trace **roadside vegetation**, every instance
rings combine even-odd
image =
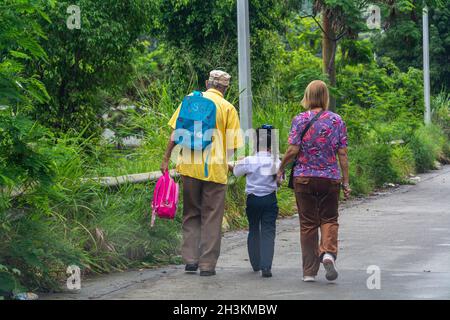
[[[215,1],[214,12],[205,22],[204,1],[158,1],[134,0],[118,6],[116,1],[79,1],[89,9],[83,18],[81,30],[68,31],[65,24],[67,1],[47,1],[7,0],[0,8],[0,296],[10,297],[11,292],[59,290],[69,265],[79,265],[84,274],[103,273],[180,262],[178,254],[182,205],[175,221],[157,221],[156,228],[150,228],[152,183],[104,187],[92,178],[158,171],[168,136],[167,122],[185,94],[202,87],[209,69],[224,67],[237,79],[235,0]],[[337,111],[347,123],[350,142],[349,152],[352,188],[356,197],[366,195],[389,183],[402,184],[415,174],[437,169],[439,163],[450,163],[450,104],[448,68],[441,60],[450,54],[449,27],[450,9],[437,6],[431,9],[432,37],[432,58],[433,98],[433,126],[423,126],[423,77],[418,59],[416,36],[420,31],[420,21],[413,17],[421,12],[421,1],[380,1],[384,17],[390,21],[385,27],[388,32],[368,32],[357,25],[339,43],[335,53],[336,83],[332,88]],[[252,4],[252,39],[255,89],[254,98],[254,126],[270,123],[280,130],[280,152],[285,151],[291,121],[302,109],[300,103],[305,87],[313,79],[329,80],[321,55],[322,32],[312,17],[299,17],[297,8],[288,1],[254,0]],[[245,205],[245,179],[230,177],[223,230],[246,228]],[[281,217],[295,214],[295,200],[290,189],[282,188],[278,194]],[[339,6],[333,1],[317,1],[318,7],[343,12],[355,9],[349,5]],[[226,98],[238,107],[238,88],[235,80]],[[413,43],[415,56],[406,44],[399,51],[398,40],[403,36]],[[123,141],[132,136],[140,142],[132,148]],[[95,32],[94,26],[103,26],[109,33]],[[108,138],[101,136],[106,128],[115,134]]]

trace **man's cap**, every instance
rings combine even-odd
[[[214,70],[210,72],[209,83],[213,85],[219,85],[227,87],[231,84],[230,83],[231,76],[227,73],[223,71],[219,70]]]

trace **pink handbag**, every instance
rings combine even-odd
[[[153,227],[157,216],[162,219],[166,219],[173,220],[176,214],[178,203],[179,186],[170,176],[167,170],[162,177],[158,180],[155,187],[153,199],[152,204],[152,212],[151,227]]]

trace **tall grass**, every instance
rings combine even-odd
[[[428,126],[424,126],[418,129],[413,135],[410,142],[411,148],[413,150],[414,154],[416,169],[419,172],[425,172],[432,169],[435,169],[437,160],[444,159],[446,150],[448,146],[448,138],[443,133],[442,129],[440,127],[433,125]]]
[[[133,267],[142,267],[177,262],[178,249],[180,240],[179,228],[180,222],[179,218],[174,222],[158,221],[158,228],[150,229],[150,205],[153,184],[141,185],[124,185],[114,189],[108,189],[92,181],[81,182],[80,178],[85,177],[86,171],[94,165],[95,160],[87,156],[84,147],[90,143],[71,138],[60,140],[47,151],[54,155],[54,159],[58,172],[53,185],[47,189],[27,192],[18,199],[11,210],[2,213],[1,217],[10,225],[9,232],[0,247],[1,265],[17,269],[21,272],[7,278],[16,278],[16,283],[11,283],[2,291],[20,290],[24,287],[33,290],[50,290],[57,289],[64,279],[67,266],[74,264],[80,266],[84,273],[93,273],[123,270]]]

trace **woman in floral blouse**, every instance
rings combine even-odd
[[[338,276],[335,264],[338,250],[338,204],[341,186],[347,199],[350,195],[349,175],[347,151],[347,131],[345,123],[340,116],[328,110],[329,102],[329,92],[325,83],[321,81],[313,81],[306,89],[302,104],[308,111],[301,113],[294,118],[289,138],[289,147],[283,160],[278,173],[278,180],[281,182],[286,166],[295,160],[294,175],[294,186],[301,226],[301,240],[303,267],[303,280],[307,282],[314,282],[321,263],[325,266],[326,278],[330,281],[336,280]],[[319,244],[319,227],[321,232],[321,238]],[[308,123],[313,124],[308,129]]]

